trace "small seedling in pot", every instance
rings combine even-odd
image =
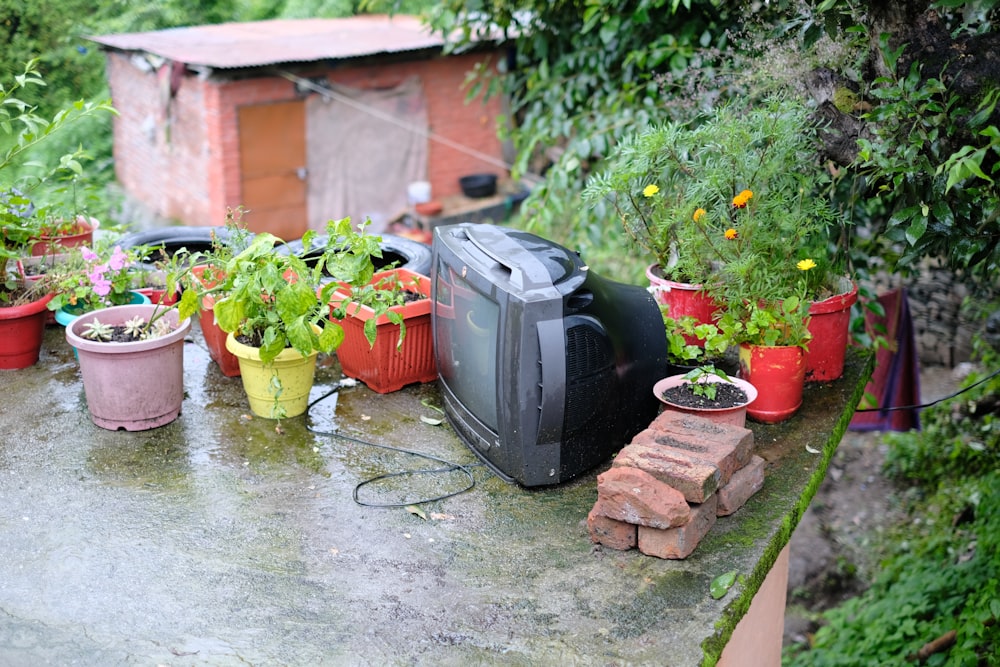
[[[710,400],[715,400],[717,392],[717,383],[711,382],[706,379],[713,375],[720,378],[724,381],[729,382],[730,378],[725,372],[712,365],[696,367],[684,375],[684,379],[690,382],[690,391],[696,395],[704,397]]]

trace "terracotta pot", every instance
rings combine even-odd
[[[654,394],[664,405],[667,409],[688,414],[694,414],[705,418],[717,423],[728,424],[743,427],[745,423],[748,406],[753,404],[758,394],[757,390],[751,383],[739,378],[730,378],[730,382],[740,388],[747,396],[747,401],[741,405],[731,407],[715,408],[693,408],[672,403],[663,396],[663,392],[669,389],[690,382],[682,375],[673,375],[660,380],[655,384],[653,390]],[[706,376],[704,381],[714,383],[726,382],[721,378],[714,376]]]
[[[757,421],[767,423],[776,423],[790,418],[801,407],[805,377],[805,354],[803,348],[796,346],[765,346],[741,344],[739,351],[740,367],[740,377],[756,387],[758,394],[757,398],[747,410],[747,416]]]
[[[226,348],[227,332],[223,331],[215,321],[213,308],[215,299],[212,295],[206,295],[202,301],[202,306],[197,315],[204,339],[210,356],[217,365],[225,377],[238,377],[241,373],[238,358]],[[214,281],[203,281],[203,276],[208,267],[204,266],[197,266],[192,268],[191,273],[209,288],[213,286]]]
[[[77,216],[77,223],[81,231],[73,234],[58,236],[49,236],[43,235],[39,237],[39,241],[34,244],[31,251],[33,256],[47,255],[61,252],[67,248],[92,245],[94,232],[99,226],[99,221],[94,217]]]
[[[668,306],[667,316],[676,319],[686,316],[693,316],[698,323],[714,323],[718,319],[715,314],[719,307],[715,300],[703,291],[701,285],[676,282],[662,277],[658,265],[654,264],[647,267],[646,275],[650,283],[650,288],[657,303]],[[692,336],[684,336],[688,344],[701,346],[702,342]]]
[[[226,348],[238,358],[244,389],[247,395],[251,411],[258,416],[266,418],[291,418],[303,414],[307,409],[309,396],[314,380],[317,351],[304,357],[298,351],[291,348],[282,351],[276,358],[266,365],[260,360],[259,349],[241,343],[231,334],[227,334]],[[275,374],[279,378],[281,387],[280,395],[276,397],[272,391]],[[284,409],[284,416],[279,412]]]
[[[111,430],[139,431],[155,428],[172,422],[179,416],[184,395],[183,372],[183,357],[184,339],[191,327],[190,319],[179,322],[176,309],[162,315],[175,325],[174,330],[165,336],[150,340],[122,343],[95,341],[82,336],[86,324],[96,319],[105,324],[119,325],[138,315],[148,319],[156,312],[162,313],[163,309],[153,305],[127,305],[110,307],[83,314],[66,327],[66,339],[77,351],[88,407],[93,422],[100,427]]]
[[[38,300],[24,305],[8,307],[0,307],[0,370],[12,370],[30,367],[38,361],[46,322],[49,312],[46,305],[54,296],[50,294]]]
[[[430,279],[404,268],[376,273],[372,282],[377,282],[384,277],[395,274],[409,290],[418,292],[428,297],[390,309],[402,315],[406,332],[401,348],[397,349],[400,328],[383,315],[376,322],[376,341],[371,347],[364,334],[364,324],[376,315],[371,308],[353,303],[347,306],[348,317],[343,320],[332,318],[344,328],[345,338],[336,352],[344,374],[360,380],[377,393],[389,393],[412,383],[433,381],[438,378],[434,354],[431,318]],[[335,291],[331,298],[331,305],[338,305],[349,298],[349,287],[341,282],[343,290]]]
[[[856,284],[845,279],[845,292],[821,301],[811,304],[809,310],[810,319],[808,329],[812,337],[806,353],[806,364],[805,377],[806,381],[826,382],[835,380],[842,376],[849,337],[851,307],[858,299],[858,289]]]

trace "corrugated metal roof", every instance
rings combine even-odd
[[[149,32],[114,34],[90,37],[94,41],[106,47],[128,51],[142,51],[194,66],[206,66],[216,68],[239,68],[263,66],[282,63],[332,60],[441,47],[445,42],[440,36],[431,34],[414,16],[363,15],[338,19],[308,19],[231,23],[175,28]]]

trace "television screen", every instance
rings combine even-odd
[[[564,482],[606,461],[656,416],[659,405],[651,389],[666,370],[666,338],[660,309],[645,288],[608,281],[590,271],[578,255],[558,244],[526,232],[488,224],[463,223],[436,228],[431,269],[435,352],[446,415],[464,442],[500,477],[530,487]]]

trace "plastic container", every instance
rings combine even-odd
[[[497,176],[494,174],[472,174],[460,178],[459,183],[463,193],[466,197],[473,198],[483,198],[493,196],[497,190]]]
[[[432,198],[431,193],[431,184],[426,181],[417,181],[409,184],[407,190],[407,198],[410,205],[420,204],[429,202]]]

